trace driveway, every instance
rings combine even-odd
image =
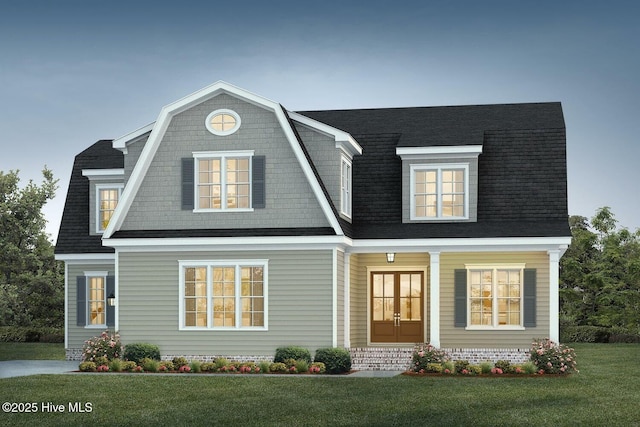
[[[0,361],[0,378],[5,378],[43,374],[60,374],[78,370],[79,361],[45,360],[13,360],[11,361]]]

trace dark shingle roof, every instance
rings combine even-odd
[[[73,167],[55,250],[55,254],[102,253],[111,253],[115,251],[111,248],[102,246],[101,235],[89,235],[90,222],[89,217],[89,180],[81,174],[83,169],[99,169],[124,168],[124,160],[123,155],[120,151],[113,149],[111,140],[100,140],[76,156]]]

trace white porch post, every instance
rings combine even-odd
[[[344,348],[351,348],[350,341],[350,274],[350,267],[351,253],[345,253],[344,256]]]
[[[549,303],[549,320],[550,324],[549,333],[549,338],[554,342],[559,343],[559,268],[560,250],[548,250],[549,260],[549,284],[550,288]]]
[[[429,252],[430,258],[430,338],[429,343],[438,349],[440,346],[440,269],[440,252]]]

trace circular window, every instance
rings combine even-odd
[[[209,114],[206,119],[205,124],[207,129],[212,133],[216,135],[223,136],[229,135],[237,131],[240,126],[241,119],[236,112],[226,109],[219,109]]]

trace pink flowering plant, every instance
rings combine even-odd
[[[534,340],[530,350],[530,359],[536,367],[539,374],[564,374],[577,373],[575,349],[556,343],[548,338]]]
[[[83,346],[82,355],[83,361],[90,361],[94,362],[97,358],[104,357],[109,361],[122,357],[123,347],[121,343],[119,334],[117,332],[111,333],[108,331],[103,331],[100,336],[94,337],[84,342]]]
[[[418,373],[431,372],[428,365],[437,364],[442,364],[450,359],[448,355],[445,351],[436,348],[430,344],[418,344],[413,348],[411,370]]]

